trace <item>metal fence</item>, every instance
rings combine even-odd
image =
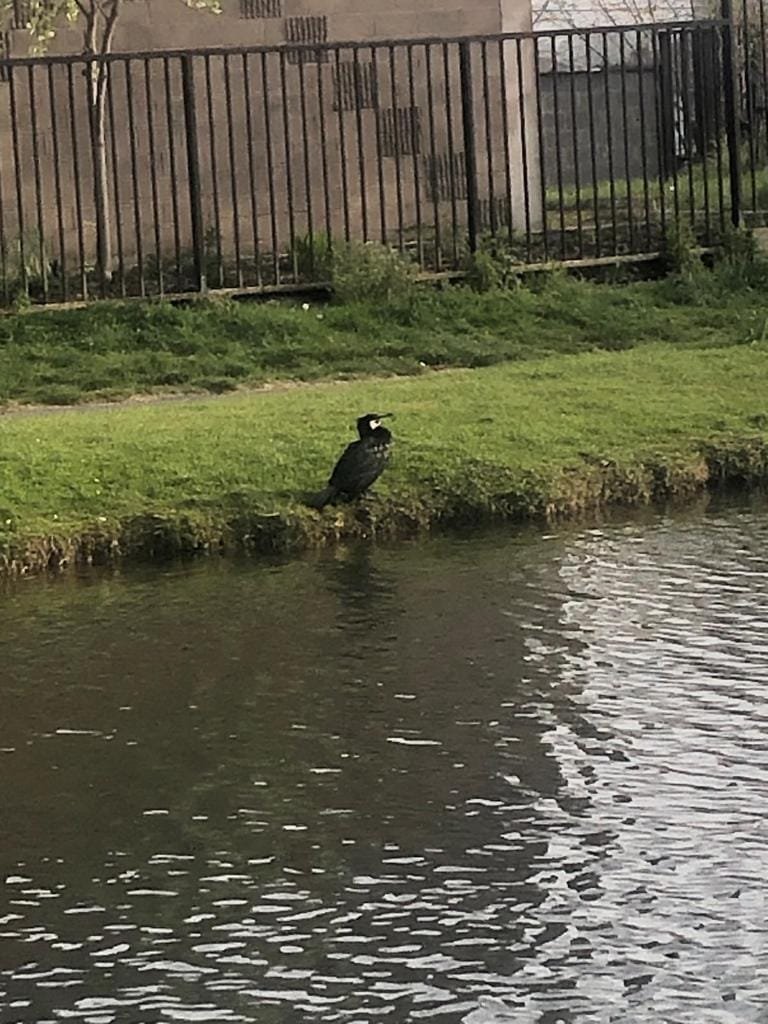
[[[738,202],[748,223],[762,225],[765,221],[768,204],[768,20],[766,13],[766,0],[735,0],[733,9],[728,8],[734,27],[733,35],[734,53],[734,86],[736,109],[736,127],[739,134],[739,153],[741,164]]]
[[[402,40],[370,44],[297,43],[288,47],[114,55],[105,58],[61,57],[0,60],[0,300],[9,303],[22,292],[41,302],[224,289],[282,289],[327,280],[332,247],[346,240],[379,241],[411,254],[425,272],[455,272],[486,235],[494,236],[524,265],[654,252],[673,223],[685,222],[702,244],[711,244],[739,213],[741,121],[748,121],[748,175],[758,209],[759,170],[768,142],[765,112],[765,32],[754,69],[737,51],[747,33],[722,20],[455,39]]]

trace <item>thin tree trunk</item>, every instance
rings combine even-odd
[[[112,241],[113,236],[107,154],[106,115],[109,67],[105,60],[87,64],[89,117],[94,178],[94,197],[96,228],[97,270],[103,291],[112,277],[113,262]],[[92,58],[98,55],[102,57],[110,52],[122,0],[111,0],[111,4],[106,11],[102,5],[93,5],[87,10],[86,25],[86,54]],[[102,36],[99,40],[100,17],[104,18]]]
[[[90,105],[91,137],[93,158],[97,256],[97,268],[102,285],[111,280],[113,260],[112,253],[112,224],[108,175],[106,132],[106,88],[99,88],[98,84]],[[99,69],[99,75],[106,75],[106,68],[103,64]]]

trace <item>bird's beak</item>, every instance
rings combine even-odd
[[[388,412],[390,413],[385,413],[377,415],[377,419],[392,418],[394,418],[394,413]]]

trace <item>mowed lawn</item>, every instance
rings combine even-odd
[[[354,436],[354,418],[366,411],[393,412],[396,443],[390,467],[377,485],[374,503],[382,509],[417,503],[439,511],[460,499],[481,509],[515,496],[535,510],[559,493],[565,476],[589,472],[593,466],[614,463],[621,467],[676,464],[701,457],[702,445],[768,441],[768,341],[758,340],[740,346],[695,348],[651,343],[626,351],[559,355],[473,370],[452,370],[415,377],[302,386],[265,393],[101,409],[0,416],[0,545],[7,552],[35,537],[51,535],[70,537],[94,528],[119,533],[128,519],[146,514],[222,523],[236,511],[323,519],[338,513],[303,510],[302,495],[323,485],[337,455]]]

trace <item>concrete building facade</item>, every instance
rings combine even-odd
[[[529,0],[479,0],[462,7],[454,0],[391,0],[384,9],[371,0],[225,0],[221,15],[188,9],[180,0],[126,0],[113,51],[136,54],[160,51],[171,56],[123,59],[110,63],[107,141],[111,234],[121,268],[169,263],[192,246],[192,218],[187,140],[189,123],[181,60],[175,51],[221,46],[221,53],[191,58],[204,230],[219,265],[219,285],[233,285],[271,279],[288,252],[296,259],[297,243],[321,233],[419,245],[425,238],[446,264],[455,258],[467,225],[467,166],[475,171],[481,223],[510,223],[519,231],[535,229],[541,205],[533,41],[473,43],[469,53],[474,161],[467,162],[467,112],[462,107],[461,61],[458,44],[374,45],[384,41],[531,31]],[[20,246],[33,274],[36,258],[94,265],[96,225],[93,166],[84,65],[56,63],[18,67],[0,85],[0,196],[4,260],[12,261]],[[76,54],[82,50],[82,33],[77,26],[63,28],[51,47],[51,55]],[[28,51],[27,31],[11,24],[7,38],[9,54],[19,57]],[[322,45],[349,41],[372,45],[329,49]],[[225,49],[252,46],[275,48],[248,54]]]

